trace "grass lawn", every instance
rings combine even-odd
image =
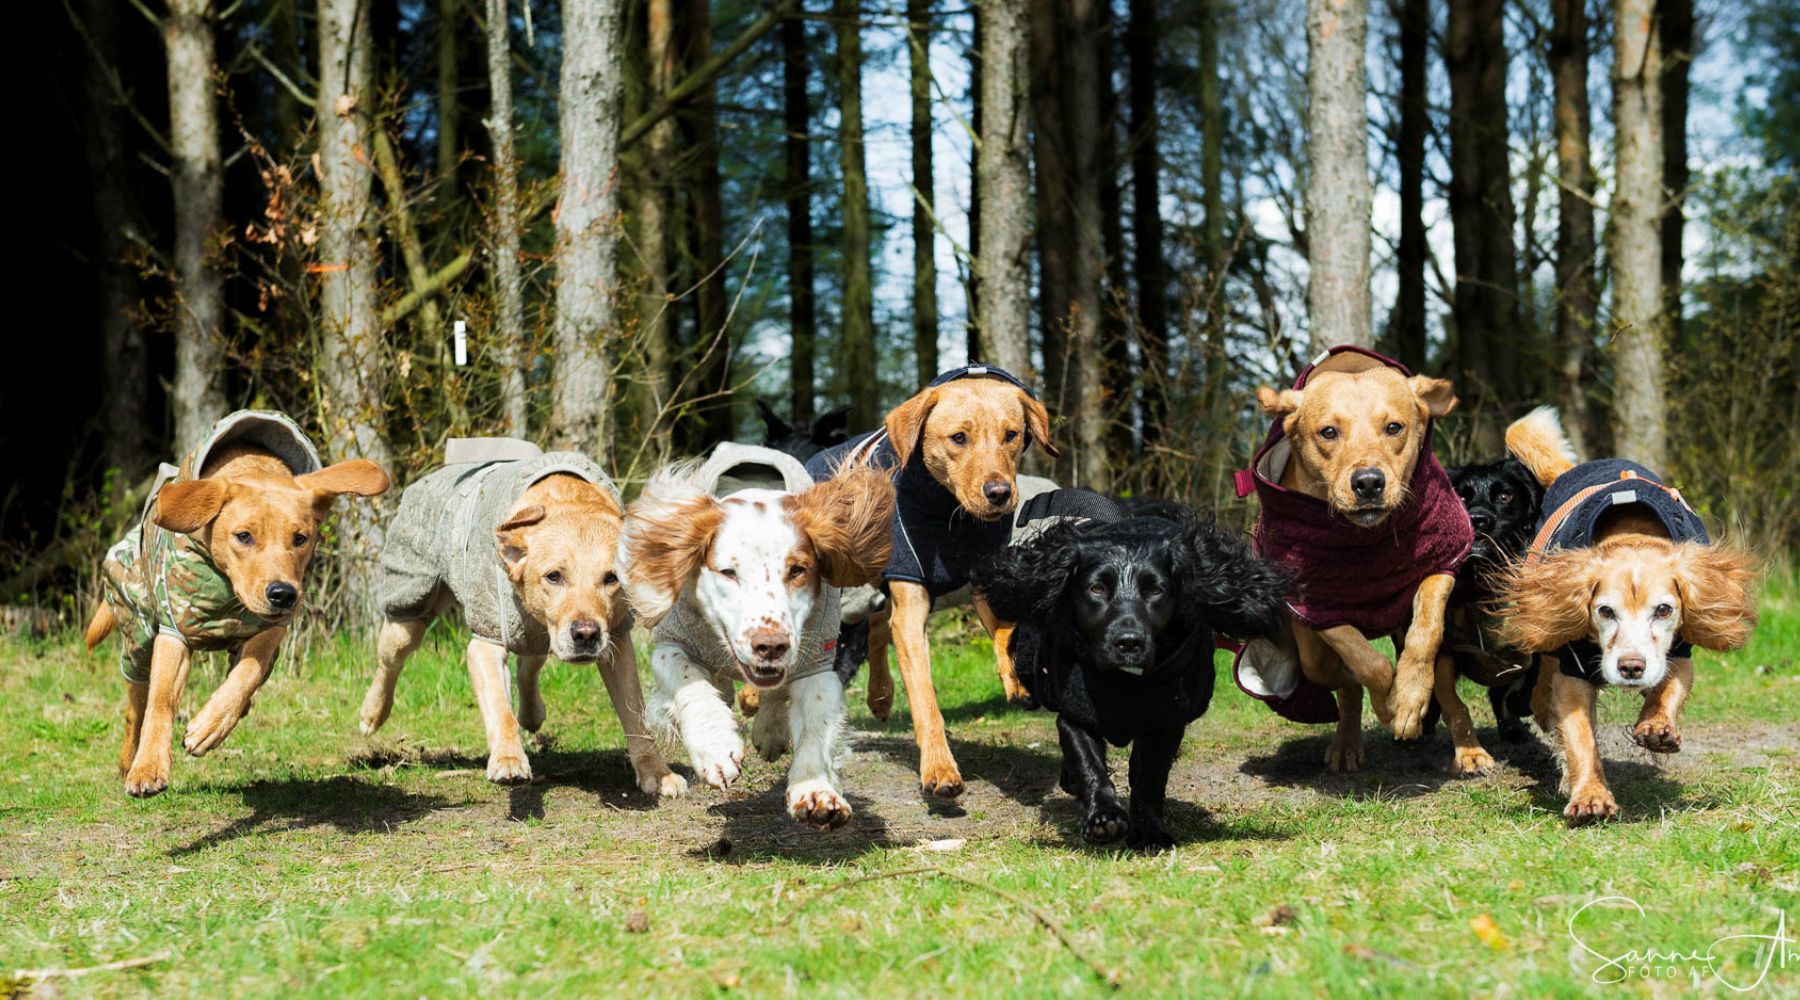
[[[1659,761],[1624,740],[1637,700],[1615,692],[1602,698],[1603,746],[1621,820],[1576,832],[1562,826],[1553,760],[1542,742],[1504,745],[1485,724],[1481,736],[1503,766],[1480,780],[1450,777],[1447,733],[1425,747],[1397,747],[1369,721],[1370,760],[1360,775],[1328,778],[1321,767],[1329,730],[1284,723],[1222,681],[1212,712],[1191,728],[1169,794],[1178,850],[1149,857],[1081,845],[1071,799],[1058,790],[1053,720],[1003,705],[985,641],[953,625],[938,639],[937,677],[968,791],[953,807],[921,799],[904,699],[892,722],[875,722],[852,690],[858,746],[845,774],[857,816],[847,830],[823,835],[792,824],[781,810],[784,763],[752,762],[742,787],[657,806],[631,787],[617,725],[594,670],[554,664],[544,674],[550,719],[532,760],[538,783],[510,790],[485,781],[483,734],[454,634],[440,625],[401,680],[395,715],[377,739],[359,737],[354,723],[372,652],[328,641],[285,660],[229,743],[202,761],[177,755],[170,791],[148,802],[126,798],[113,771],[121,719],[115,646],[89,657],[71,640],[0,647],[0,995],[25,986],[48,994],[530,996],[704,994],[952,997],[1104,993],[1107,973],[1130,995],[1547,996],[1730,993],[1698,960],[1624,961],[1629,977],[1570,939],[1570,920],[1593,953],[1714,953],[1738,986],[1757,982],[1757,939],[1715,942],[1729,935],[1773,935],[1782,916],[1800,919],[1800,587],[1772,587],[1753,646],[1731,657],[1702,656],[1681,754]],[[1770,970],[1752,996],[1800,996],[1800,953]],[[27,982],[13,970],[63,970],[152,958],[138,967]],[[209,657],[195,667],[187,705],[218,683],[223,664]],[[1469,693],[1479,723],[1488,723],[1485,698]]]

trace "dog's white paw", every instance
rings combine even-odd
[[[819,830],[837,829],[847,824],[853,814],[852,806],[830,785],[820,780],[813,780],[798,783],[790,787],[787,792],[788,810],[795,820]]]
[[[521,785],[531,782],[532,773],[528,760],[522,752],[497,752],[490,755],[487,770],[487,777],[492,782],[503,785]]]
[[[708,751],[695,753],[692,758],[692,765],[698,776],[709,785],[722,790],[728,788],[739,777],[745,751],[741,744],[721,746]]]

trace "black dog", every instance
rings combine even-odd
[[[1458,572],[1442,647],[1452,655],[1459,674],[1485,685],[1502,740],[1518,742],[1529,735],[1523,719],[1531,715],[1530,700],[1536,677],[1536,658],[1504,649],[1494,638],[1484,608],[1493,595],[1488,582],[1527,547],[1540,516],[1544,489],[1525,465],[1511,456],[1496,462],[1448,467],[1450,481],[1468,512],[1475,531],[1474,546]],[[1434,701],[1427,718],[1427,733],[1437,720],[1438,707]]]
[[[807,428],[795,427],[780,417],[766,401],[759,398],[755,403],[765,426],[764,446],[789,454],[803,462],[825,449],[848,440],[848,407],[841,407],[817,416]]]
[[[1055,711],[1063,757],[1060,786],[1080,800],[1084,814],[1083,834],[1090,843],[1105,843],[1125,836],[1130,847],[1159,848],[1174,845],[1162,823],[1167,781],[1187,724],[1206,713],[1214,687],[1213,628],[1235,637],[1275,636],[1281,625],[1288,580],[1282,569],[1253,557],[1247,543],[1175,504],[1142,504],[1120,519],[1057,524],[1033,539],[998,552],[976,567],[972,583],[1001,619],[1018,623],[1011,645],[1020,679],[1039,704]],[[1123,807],[1106,765],[1106,744],[1129,745],[1130,812]]]

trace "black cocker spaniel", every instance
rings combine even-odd
[[[1065,522],[987,559],[975,570],[973,585],[1001,619],[1018,623],[1011,644],[1020,679],[1040,705],[1056,712],[1063,757],[1060,786],[1082,802],[1085,839],[1102,844],[1125,837],[1131,847],[1160,848],[1174,845],[1162,822],[1167,780],[1187,724],[1206,713],[1214,688],[1214,630],[1237,638],[1274,637],[1281,625],[1289,579],[1281,568],[1252,556],[1247,542],[1175,503],[1138,503],[1118,521]],[[1130,811],[1123,806],[1106,766],[1106,744],[1130,745]]]

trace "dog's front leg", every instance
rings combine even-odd
[[[1317,636],[1337,654],[1345,669],[1358,684],[1368,691],[1378,718],[1385,726],[1393,720],[1389,704],[1395,676],[1393,664],[1373,647],[1361,631],[1350,625],[1343,625],[1316,631]]]
[[[228,675],[189,724],[183,742],[186,752],[195,757],[203,756],[221,744],[250,709],[254,695],[266,681],[274,665],[280,642],[285,634],[285,627],[274,627],[251,637],[237,652]]]
[[[892,617],[892,636],[902,678],[908,696],[916,742],[920,751],[920,779],[925,792],[947,798],[958,796],[963,790],[962,777],[949,748],[931,674],[931,658],[926,628],[931,606],[931,596],[924,585],[894,580],[891,585]]]
[[[1662,682],[1645,693],[1643,707],[1631,733],[1633,741],[1652,752],[1666,754],[1680,752],[1681,738],[1677,717],[1694,684],[1694,670],[1690,658],[1669,658],[1668,674]]]
[[[1061,786],[1080,801],[1083,813],[1082,835],[1089,843],[1100,844],[1116,841],[1128,832],[1130,824],[1128,813],[1121,802],[1107,766],[1105,744],[1098,737],[1076,726],[1059,715],[1057,725],[1063,758]]]
[[[1174,847],[1174,841],[1163,826],[1163,819],[1167,785],[1170,772],[1178,754],[1185,727],[1177,727],[1167,731],[1140,736],[1134,740],[1129,761],[1130,799],[1130,831],[1126,842],[1133,848],[1158,850]]]
[[[1016,668],[1010,650],[1011,639],[1014,629],[1014,624],[1001,622],[982,597],[977,595],[972,598],[972,603],[983,626],[991,637],[995,653],[997,670],[1005,696],[1009,703],[1022,708],[1036,708],[1035,700],[1018,679]]]
[[[487,775],[490,781],[505,785],[528,784],[531,779],[531,769],[519,735],[519,727],[510,705],[506,672],[507,649],[477,636],[471,640],[466,656],[468,670],[482,716],[489,752]]]
[[[140,732],[133,761],[125,776],[124,787],[129,795],[140,798],[153,796],[167,789],[171,766],[171,743],[173,722],[190,666],[191,655],[184,643],[170,636],[158,634],[153,643],[150,681],[146,692]]]
[[[652,667],[659,689],[659,697],[667,700],[673,723],[688,753],[695,772],[700,779],[719,789],[728,788],[739,776],[745,751],[736,721],[729,706],[729,688],[722,694],[710,671],[692,660],[680,646],[659,643],[652,652]]]
[[[1470,713],[1456,691],[1456,671],[1454,659],[1446,654],[1437,657],[1434,679],[1435,694],[1449,728],[1455,749],[1454,767],[1457,773],[1468,776],[1483,773],[1493,768],[1494,760],[1479,742]]]
[[[1454,575],[1436,574],[1425,579],[1415,593],[1411,620],[1395,670],[1393,687],[1388,698],[1391,727],[1395,737],[1402,740],[1418,739],[1423,733],[1423,721],[1433,693],[1435,666],[1444,628],[1446,606],[1455,583]]]
[[[791,682],[787,694],[787,714],[792,738],[794,758],[788,775],[787,794],[788,811],[794,819],[819,829],[834,829],[844,826],[852,817],[852,807],[840,792],[837,759],[842,742],[845,708],[842,685],[831,671],[827,671]]]
[[[1606,784],[1593,726],[1593,718],[1598,688],[1587,681],[1565,675],[1551,666],[1552,674],[1547,709],[1547,724],[1558,736],[1563,774],[1562,789],[1571,796],[1564,812],[1570,826],[1576,826],[1611,817],[1617,813],[1617,803]]]
[[[628,757],[640,791],[672,799],[686,794],[687,780],[672,772],[660,751],[645,719],[644,698],[629,626],[611,632],[609,655],[598,663],[598,670],[625,735]]]

